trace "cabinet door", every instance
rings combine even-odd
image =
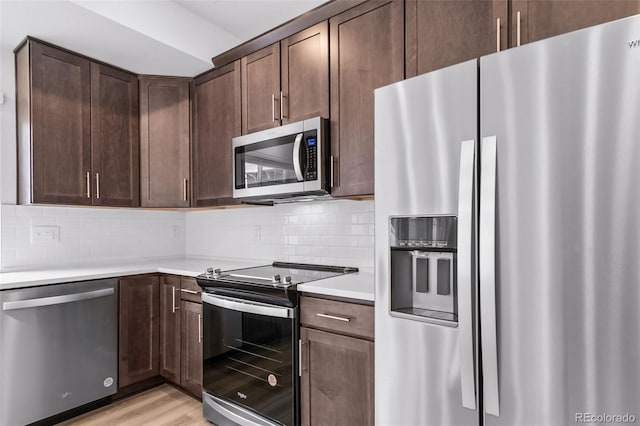
[[[241,58],[242,86],[242,133],[246,134],[280,125],[280,109],[279,105],[280,95],[280,55],[279,42]]]
[[[182,352],[181,383],[182,387],[198,397],[202,397],[202,369],[203,365],[202,344],[202,304],[188,301],[181,301],[182,319]]]
[[[301,327],[302,355],[301,403],[302,425],[374,425],[374,344],[366,340]]]
[[[514,0],[511,6],[511,17],[512,21],[511,32],[511,46],[518,46],[518,28],[520,31],[520,43],[522,44],[535,41],[576,30],[618,19],[640,13],[640,1],[635,0],[528,0]]]
[[[506,48],[507,8],[507,1],[473,0],[407,0],[405,13],[406,17],[406,69],[407,77],[411,77],[495,52],[499,42],[502,48]],[[498,18],[500,23],[498,28]]]
[[[91,68],[92,89],[91,96],[91,141],[93,184],[93,204],[105,206],[139,206],[139,149],[138,82],[137,76],[103,65],[92,63]]]
[[[329,118],[329,78],[328,35],[328,22],[325,21],[281,41],[281,68],[282,90],[280,101],[280,114],[283,124],[318,116]]]
[[[189,187],[190,155],[190,140],[189,79],[175,78],[160,78],[146,77],[140,79],[140,204],[144,207],[188,207],[190,203]]]
[[[232,149],[231,142],[232,138],[241,134],[240,87],[240,60],[196,78],[192,84],[192,100],[193,141],[192,150],[193,172],[193,207],[199,207],[232,204]]]
[[[26,173],[32,167],[32,187],[31,202],[39,203],[91,205],[91,197],[88,179],[91,169],[90,99],[91,95],[91,64],[87,60],[66,52],[31,41],[31,82],[32,110],[31,123],[32,129],[31,166],[27,163],[30,159],[26,155],[22,158],[19,173]],[[28,92],[28,87],[19,87]],[[27,127],[30,123],[21,123]]]
[[[370,1],[330,19],[330,62],[331,78],[330,87],[331,109],[331,152],[333,164],[332,196],[352,196],[374,194],[374,89],[402,80],[404,76],[404,5],[402,1]]]
[[[119,386],[123,387],[159,375],[159,298],[160,294],[158,276],[152,275],[144,275],[121,278],[119,282],[119,308],[120,312],[119,327]]]
[[[162,276],[160,279],[160,374],[168,380],[180,384],[181,360],[180,354],[181,350],[180,342],[181,326],[180,301],[180,277],[172,276]]]

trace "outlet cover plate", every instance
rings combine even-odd
[[[31,242],[36,244],[49,243],[59,243],[60,237],[60,232],[58,226],[31,226]]]

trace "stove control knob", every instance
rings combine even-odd
[[[214,269],[212,267],[208,267],[206,270],[207,275],[212,275],[214,273]]]
[[[272,277],[272,283],[279,283],[281,282],[281,278],[280,275],[277,274]]]
[[[289,276],[287,276],[285,277],[285,281],[287,284],[291,284],[292,280],[293,279]]]
[[[220,277],[222,274],[220,269],[218,268],[214,270],[213,275],[215,277]]]

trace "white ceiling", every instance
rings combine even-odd
[[[140,74],[192,76],[211,68],[212,57],[267,31],[325,2],[325,0],[101,0],[0,0],[0,46],[3,56],[12,50],[27,34],[66,48]]]

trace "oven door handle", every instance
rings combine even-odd
[[[203,303],[205,303],[216,306],[221,308],[228,309],[240,312],[283,318],[294,318],[294,310],[291,308],[275,306],[257,303],[239,299],[219,296],[214,296],[209,294],[203,293],[202,298]]]

